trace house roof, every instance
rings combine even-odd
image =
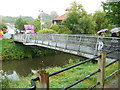
[[[60,16],[52,20],[64,20],[66,18],[66,14],[64,14]]]

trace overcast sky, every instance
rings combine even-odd
[[[37,10],[43,10],[44,12],[49,14],[51,11],[55,11],[59,14],[57,15],[61,15],[65,13],[65,9],[69,7],[70,7],[71,3],[74,1],[78,2],[83,5],[83,8],[89,13],[95,13],[93,12],[100,9],[101,2],[103,1],[107,1],[105,0],[1,0],[0,3],[1,1],[0,8],[0,15],[9,16],[32,16],[33,18],[37,18],[38,14],[39,16],[39,11]]]

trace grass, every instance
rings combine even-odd
[[[64,88],[69,85],[77,81],[90,74],[96,71],[98,66],[97,64],[94,64],[91,62],[84,64],[71,69],[67,71],[61,73],[54,76],[50,77],[50,88]],[[97,83],[97,74],[94,75],[82,82],[78,84],[71,88],[88,88]],[[112,73],[114,71],[118,69],[117,65],[115,64],[112,65],[106,69],[106,72],[105,77]],[[46,69],[46,72],[47,70],[50,74],[51,73],[55,71],[57,71],[63,68],[61,67],[57,67],[53,68]],[[76,61],[71,63],[64,66],[62,67],[66,67],[71,65],[72,63],[72,65],[77,63],[81,61],[80,60],[76,60]],[[111,79],[107,80],[108,81]]]
[[[64,88],[69,85],[77,81],[90,74],[97,70],[98,65],[96,64],[91,63],[93,62],[88,62],[88,63],[81,65],[71,69],[58,74],[50,77],[50,88]],[[27,77],[21,77],[19,81],[7,81],[7,85],[4,81],[3,86],[5,88],[29,88],[31,87],[30,80],[36,77],[35,75],[30,75]],[[80,83],[72,87],[73,88],[88,88],[95,84],[96,84],[97,80],[97,74],[94,75]],[[58,67],[46,68],[45,70],[50,73],[52,73],[56,71],[60,70],[66,67],[70,66],[79,62],[81,62],[81,60],[76,60],[74,61],[70,60],[70,62],[62,67]],[[106,74],[105,74],[106,76],[113,72],[114,71],[118,69],[118,68],[117,64],[114,64],[110,66],[111,67],[106,68]],[[108,82],[110,79],[107,80],[107,81]]]
[[[79,80],[88,75],[97,70],[97,65],[96,64],[89,63],[79,66],[76,67],[64,72],[54,76],[50,77],[50,81],[51,85],[50,83],[50,88],[57,88],[55,87],[59,88],[63,88],[69,85],[70,84],[71,84]],[[86,88],[90,86],[94,83],[96,82],[96,77],[94,76],[90,78],[85,81],[81,82],[83,83],[78,84],[72,88]],[[49,70],[51,71],[53,71],[49,69],[48,70],[49,73]],[[91,83],[86,83],[89,82]],[[68,66],[67,64],[66,66]],[[90,82],[91,81],[93,82]]]

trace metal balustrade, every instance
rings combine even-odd
[[[107,51],[111,51],[117,49],[119,49],[120,47],[120,38],[110,37],[104,37],[89,35],[80,35],[58,34],[19,34],[14,37],[14,40],[18,42],[21,42],[26,45],[35,45],[44,47],[58,50],[62,51],[67,52],[78,55],[83,55],[82,53],[93,55],[98,55],[96,54],[100,51],[106,52]],[[107,56],[110,58],[118,58],[117,53],[119,52],[117,51]],[[98,45],[99,47],[101,42],[103,44],[103,48],[99,50],[98,49]]]

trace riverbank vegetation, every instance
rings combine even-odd
[[[63,88],[73,83],[78,80],[79,80],[88,75],[97,70],[97,64],[91,63],[93,62],[88,62],[88,63],[78,66],[67,71],[61,73],[54,76],[50,77],[50,88]],[[5,79],[7,80],[3,80],[2,84],[2,88],[30,88],[31,86],[30,82],[31,80],[32,79],[38,77],[35,75],[29,75],[26,77],[20,77],[20,80],[16,81]],[[71,88],[88,88],[97,82],[97,74],[95,74],[95,75],[87,79],[81,83],[78,84]],[[50,73],[52,73],[56,71],[60,70],[64,68],[78,63],[82,61],[80,60],[69,60],[69,63],[61,67],[57,67],[47,68],[45,70]],[[106,74],[104,75],[108,76],[111,73],[117,69],[118,69],[118,65],[116,64],[111,65],[110,67],[106,68]],[[106,81],[109,82],[109,81],[111,78]]]
[[[2,60],[11,60],[18,59],[19,60],[25,58],[32,58],[38,56],[43,56],[51,54],[55,53],[53,54],[57,53],[57,52],[53,50],[43,49],[45,48],[41,49],[43,48],[39,49],[33,48],[24,46],[24,45],[17,43],[14,42],[13,39],[2,39],[1,42],[1,48],[0,52],[1,54]]]

